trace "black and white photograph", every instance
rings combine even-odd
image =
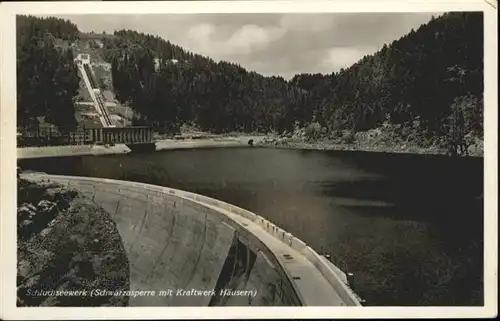
[[[221,7],[184,2],[155,4],[125,3],[55,3],[9,4],[4,11],[11,39],[2,44],[2,142],[10,142],[2,148],[2,242],[12,235],[12,275],[2,272],[2,279],[12,283],[12,289],[2,291],[12,310],[32,307],[178,308],[195,311],[197,307],[235,307],[253,309],[281,306],[283,313],[297,307],[340,308],[351,316],[370,307],[413,307],[416,316],[432,306],[438,314],[445,308],[467,308],[493,316],[497,314],[497,258],[485,253],[497,253],[496,209],[496,168],[486,168],[497,156],[496,120],[484,116],[493,108],[496,116],[496,51],[488,53],[487,43],[496,45],[496,3],[479,1],[476,9],[414,3],[395,11],[372,2],[373,12],[353,5],[347,8],[321,6],[324,1],[299,2],[309,11],[288,10],[278,1],[263,1],[276,4],[276,10],[245,6],[231,13]],[[171,317],[166,309],[161,318]]]

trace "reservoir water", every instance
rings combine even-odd
[[[407,306],[412,305],[483,305],[483,158],[452,158],[444,156],[414,155],[356,152],[314,151],[256,148],[215,148],[169,151],[123,155],[70,157],[23,160],[18,163],[25,170],[32,170],[55,174],[100,177],[142,182],[171,187],[202,194],[228,202],[259,214],[300,238],[317,251],[329,253],[346,264],[355,277],[354,289],[366,301],[365,305]]]

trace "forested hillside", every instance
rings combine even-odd
[[[226,62],[216,62],[212,59],[188,52],[160,38],[131,31],[122,30],[115,33],[116,39],[104,39],[105,57],[112,63],[113,85],[117,97],[123,102],[129,102],[133,109],[141,115],[136,123],[153,125],[159,130],[173,130],[181,124],[193,122],[204,130],[216,132],[238,131],[251,132],[257,131],[266,132],[272,129],[280,131],[292,128],[294,120],[308,121],[311,114],[301,89],[286,82],[282,77],[265,77],[254,72],[249,72],[239,65]],[[155,57],[157,62],[155,69]]]
[[[77,39],[79,32],[76,26],[69,21],[55,18],[39,18],[31,16],[17,16],[17,123],[19,127],[27,129],[34,128],[39,123],[39,117],[44,117],[45,121],[54,124],[64,131],[74,130],[77,126],[73,102],[73,98],[76,94],[79,85],[79,80],[76,67],[73,62],[73,55],[70,49],[64,50],[55,46],[55,39],[61,39],[72,41]]]
[[[349,68],[324,78],[317,78],[317,83],[310,89],[310,82],[299,82],[300,76],[294,79],[298,85],[310,90],[309,95],[313,97],[315,114],[320,124],[327,127],[330,133],[340,129],[359,131],[375,128],[383,125],[404,138],[411,135],[410,140],[416,140],[423,145],[441,142],[459,146],[468,138],[483,137],[483,18],[482,13],[449,13],[434,19],[427,24],[397,40],[387,45],[374,55],[367,56]]]
[[[114,40],[105,39],[106,58],[113,64],[114,87],[122,102],[128,101],[141,116],[140,122],[170,129],[181,123],[193,121],[205,130],[218,132],[231,131],[283,132],[306,126],[313,136],[337,136],[381,127],[393,137],[415,142],[422,145],[438,145],[450,147],[452,153],[464,152],[458,148],[470,143],[471,138],[482,137],[483,89],[483,13],[448,13],[431,21],[390,44],[386,44],[379,52],[365,57],[349,68],[327,75],[298,75],[288,82],[279,77],[266,77],[247,71],[240,66],[223,61],[218,63],[209,58],[191,53],[160,38],[128,30],[117,31]],[[159,58],[159,68],[155,70],[154,58]]]
[[[136,113],[135,124],[154,126],[158,132],[175,132],[183,124],[194,124],[203,130],[216,133],[229,132],[291,133],[302,130],[308,138],[339,139],[344,143],[351,143],[357,133],[376,130],[388,143],[407,142],[424,147],[435,146],[448,149],[451,154],[466,154],[468,145],[483,137],[483,16],[481,12],[465,13],[446,13],[389,44],[385,44],[379,52],[365,57],[349,68],[328,74],[301,74],[288,81],[280,77],[266,77],[229,62],[215,60],[188,51],[164,39],[130,30],[115,31],[114,36],[102,35],[103,49],[97,48],[103,58],[112,64],[113,88],[119,101],[132,107]],[[57,115],[52,111],[69,102],[73,92],[75,71],[69,62],[72,58],[70,52],[56,52],[51,45],[47,30],[56,37],[78,38],[78,30],[70,22],[53,19],[37,20],[22,18],[18,24],[18,49],[19,113]],[[34,61],[44,61],[42,69],[45,79],[56,77],[58,81],[46,82],[34,77]],[[44,91],[44,100],[32,104],[30,99],[37,96],[37,90]],[[50,110],[44,111],[43,104],[57,97],[58,104],[50,103]]]

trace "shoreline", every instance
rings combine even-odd
[[[122,154],[129,153],[130,149],[124,144],[117,144],[113,146],[89,145],[56,146],[34,147],[17,147],[17,159],[45,158],[54,157],[79,156],[94,155],[101,155]]]
[[[437,155],[446,156],[446,150],[434,147],[426,148],[408,144],[395,144],[391,146],[377,142],[371,144],[360,142],[349,144],[341,144],[333,141],[325,140],[307,141],[300,139],[281,138],[268,135],[255,135],[224,136],[220,135],[215,137],[191,139],[160,139],[155,142],[156,147],[156,151],[176,150],[183,149],[214,148],[251,147],[248,143],[251,138],[254,142],[253,147],[282,149],[339,151],[368,152],[403,154]],[[124,144],[117,144],[113,146],[91,145],[63,146],[31,147],[17,147],[17,159],[22,159],[56,157],[127,154],[132,151]],[[459,157],[484,157],[483,150],[471,149],[469,156],[456,156]]]
[[[373,144],[353,143],[355,144],[342,144],[324,140],[312,141],[310,142],[298,140],[276,139],[278,140],[265,141],[256,145],[257,147],[284,149],[308,150],[343,151],[362,152],[396,154],[413,154],[424,155],[447,156],[446,150],[433,147],[428,148],[417,146],[409,146],[397,144],[391,147],[384,145],[373,146]],[[458,157],[484,157],[483,151],[479,152],[474,150],[467,156],[455,156]]]

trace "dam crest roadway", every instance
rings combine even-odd
[[[157,293],[170,289],[208,291],[209,295],[129,296],[129,306],[357,306],[361,306],[361,300],[350,287],[346,274],[328,260],[299,239],[258,215],[230,204],[198,194],[170,188],[134,182],[97,178],[51,175],[36,173],[23,173],[22,178],[35,182],[57,183],[77,191],[92,199],[113,217],[123,242],[130,265],[130,291],[149,290]]]

